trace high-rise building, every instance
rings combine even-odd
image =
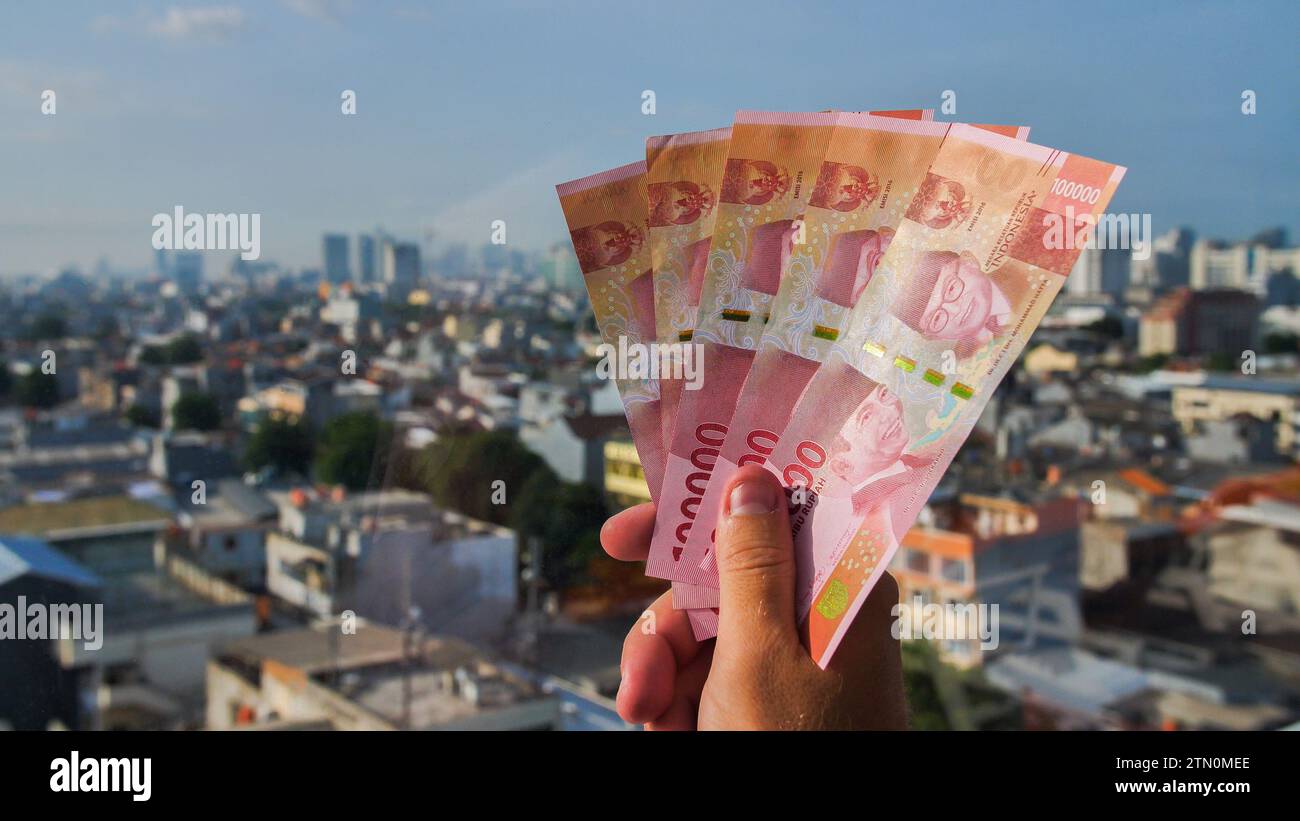
[[[539,263],[539,268],[545,282],[550,288],[560,291],[579,291],[583,289],[583,281],[576,257],[570,244],[555,244],[548,250]]]
[[[420,251],[417,243],[395,243],[385,239],[384,246],[383,268],[384,282],[391,296],[403,300],[418,286],[420,273]]]
[[[1193,289],[1230,288],[1246,290],[1261,296],[1267,292],[1268,279],[1272,274],[1286,270],[1300,273],[1300,248],[1288,248],[1272,247],[1268,244],[1237,243],[1231,246],[1221,242],[1202,239],[1192,246],[1190,261],[1190,284]]]
[[[348,236],[343,234],[325,234],[323,238],[323,266],[326,279],[332,283],[339,283],[351,280],[348,256]]]
[[[1130,273],[1131,251],[1127,249],[1111,248],[1083,248],[1067,280],[1067,289],[1072,294],[1080,296],[1092,296],[1104,294],[1117,298],[1121,297],[1129,285]]]
[[[1163,354],[1195,356],[1223,353],[1236,357],[1254,344],[1258,331],[1259,301],[1253,294],[1237,289],[1218,289],[1196,290],[1179,288],[1162,297],[1142,316],[1139,326],[1139,354],[1145,356]]]
[[[171,254],[170,276],[181,293],[192,296],[198,293],[202,279],[203,255],[198,251],[176,251]]]
[[[1169,230],[1153,240],[1150,255],[1145,259],[1132,259],[1131,285],[1159,291],[1188,286],[1189,282],[1189,256],[1195,237],[1191,229],[1180,227]]]
[[[374,282],[377,277],[376,252],[376,242],[373,236],[361,233],[358,237],[358,268],[361,282]]]

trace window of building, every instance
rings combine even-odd
[[[962,559],[955,559],[945,558],[941,560],[940,571],[940,575],[944,580],[956,583],[963,584],[968,582],[968,577],[967,562]]]
[[[926,574],[930,574],[930,555],[920,551],[909,549],[906,556],[906,566],[907,570],[917,573]]]

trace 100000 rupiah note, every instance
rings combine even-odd
[[[778,441],[801,394],[835,343],[849,332],[848,320],[884,256],[896,230],[952,124],[902,121],[859,114],[841,114],[825,155],[804,219],[804,242],[795,250],[808,259],[807,265],[793,266],[782,282],[758,352],[744,384],[700,506],[703,515],[719,510],[726,485],[742,464],[763,462]],[[684,552],[689,556],[702,556],[710,578],[692,596],[682,596],[679,607],[717,606],[717,578],[712,553],[712,528],[692,528]],[[1025,140],[1029,129],[1015,126],[977,126],[984,129]]]
[[[791,520],[798,571],[797,602],[812,657],[823,667],[999,383],[1051,303],[1123,175],[1121,167],[959,125],[950,131],[848,324],[853,332],[841,341],[810,382],[767,463],[791,492]]]
[[[649,248],[646,243],[647,213],[646,165],[641,161],[556,186],[603,343],[615,351],[655,341],[654,297]],[[648,375],[615,374],[615,379],[652,499],[658,498],[662,482],[664,459],[658,380]],[[613,354],[605,352],[607,361],[615,360]]]

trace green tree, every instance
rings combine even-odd
[[[0,361],[0,399],[7,397],[13,389],[13,377],[7,363]]]
[[[1216,351],[1207,358],[1206,366],[1209,370],[1222,372],[1235,370],[1241,360],[1237,358],[1231,353],[1224,351]]]
[[[1138,362],[1136,368],[1141,373],[1148,373],[1162,368],[1170,362],[1171,358],[1169,354],[1161,353],[1149,355],[1141,358]]]
[[[546,470],[553,482],[559,480],[546,469],[544,461],[508,432],[493,431],[445,435],[421,451],[416,461],[416,471],[420,484],[440,506],[461,512],[471,517],[503,525],[508,524],[514,500],[531,477],[540,471]],[[499,487],[505,494],[505,504],[497,504],[500,494],[493,494]]]
[[[194,335],[186,334],[177,337],[169,342],[167,346],[167,358],[170,364],[191,364],[203,360],[203,351],[199,341]]]
[[[1084,330],[1087,330],[1105,338],[1114,339],[1122,339],[1124,335],[1124,326],[1122,321],[1115,317],[1108,315],[1095,321],[1084,327]]]
[[[292,473],[308,476],[314,453],[314,443],[310,429],[303,423],[267,418],[260,423],[248,441],[244,454],[244,462],[249,469],[256,471],[268,466],[280,473]]]
[[[384,477],[393,428],[370,412],[354,412],[335,417],[325,425],[317,452],[315,466],[317,478],[329,484],[341,484],[351,490],[363,490],[372,476]]]
[[[161,421],[157,412],[138,404],[133,404],[126,412],[125,417],[132,425],[137,427],[154,428],[160,427]]]
[[[202,347],[198,338],[190,334],[186,334],[176,338],[161,346],[154,346],[146,347],[141,353],[140,359],[143,363],[154,365],[170,365],[191,364],[201,361],[203,357]]]
[[[587,580],[590,564],[602,554],[599,532],[609,513],[601,491],[586,484],[563,482],[547,467],[534,473],[521,490],[514,505],[510,523],[525,544],[531,538],[540,538],[542,549],[542,575],[548,584],[557,589],[564,589]]]
[[[18,379],[14,392],[17,403],[23,407],[48,408],[55,406],[60,400],[60,392],[56,375],[44,373],[38,369],[33,369]]]
[[[1265,353],[1274,354],[1296,353],[1300,351],[1300,336],[1289,332],[1279,332],[1266,335],[1264,341]]]
[[[171,411],[174,427],[181,430],[190,429],[204,431],[214,430],[221,425],[221,417],[219,407],[215,397],[206,393],[192,392],[181,395],[174,404]]]
[[[61,339],[67,335],[67,326],[66,321],[62,315],[50,312],[40,314],[34,318],[28,330],[27,337],[32,340],[54,340]]]

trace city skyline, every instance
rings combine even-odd
[[[518,4],[502,12],[389,4],[370,6],[302,1],[273,5],[147,3],[122,10],[89,4],[22,9],[0,33],[0,150],[10,194],[0,215],[1,275],[40,273],[73,265],[90,272],[101,256],[132,270],[150,264],[150,217],[180,204],[190,211],[262,214],[264,258],[292,267],[320,267],[322,233],[357,235],[383,224],[393,235],[418,242],[484,244],[495,219],[506,220],[510,248],[539,251],[565,238],[553,184],[636,159],[643,135],[722,126],[738,107],[786,109],[922,105],[936,108],[936,118],[1029,124],[1033,141],[1123,162],[1131,171],[1112,211],[1151,213],[1155,233],[1186,224],[1202,236],[1238,240],[1279,224],[1296,237],[1300,221],[1291,191],[1300,179],[1300,163],[1287,147],[1295,125],[1296,73],[1285,64],[1293,5],[1265,4],[1246,9],[1193,3],[1135,11],[1114,3],[1099,3],[1088,17],[1004,15],[945,5],[940,11],[963,38],[947,51],[925,23],[905,21],[898,10],[835,6],[845,25],[808,32],[818,48],[766,48],[760,60],[734,60],[717,42],[763,43],[791,10],[759,3],[745,18],[691,6],[694,24],[683,29],[680,16],[632,8],[613,16],[577,2],[556,11]],[[342,91],[356,91],[356,116],[341,113]],[[874,75],[891,77],[888,99],[872,93]],[[641,94],[655,90],[657,114],[641,114]],[[55,115],[40,113],[45,89],[58,94]],[[1257,114],[1241,113],[1241,93],[1255,91]],[[956,91],[956,113],[939,112],[945,90]],[[365,58],[381,45],[388,56],[381,64]],[[1114,23],[1121,7],[1130,14],[1122,28]]]

